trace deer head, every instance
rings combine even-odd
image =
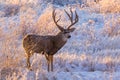
[[[64,28],[57,23],[60,21],[60,18],[56,20],[56,15],[55,8],[52,13],[53,20],[55,24],[61,32],[58,34],[61,35],[66,39],[70,38],[72,36],[69,34],[75,30],[75,28],[72,28],[73,25],[78,22],[79,19],[76,11],[75,12],[75,18],[73,18],[73,12],[70,8],[70,14],[65,10],[64,10],[68,17],[71,23],[72,24],[68,25],[67,29]]]

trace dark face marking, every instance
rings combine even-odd
[[[64,34],[70,33],[68,32],[64,32]]]
[[[70,33],[69,30],[66,29],[62,32],[65,34]]]

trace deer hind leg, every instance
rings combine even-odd
[[[30,70],[32,70],[31,67],[30,59],[31,55],[30,54],[26,54],[26,58],[27,60],[26,65],[27,63],[27,68]]]
[[[30,68],[31,64],[30,63],[30,57],[28,55],[27,60],[27,68]]]

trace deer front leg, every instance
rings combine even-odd
[[[52,71],[53,71],[53,55],[49,55],[49,70]]]
[[[49,55],[45,53],[46,61],[47,59],[48,68],[48,72],[51,71],[53,71],[53,55]]]
[[[53,56],[52,54],[50,60],[51,58],[51,71],[53,71]]]
[[[51,62],[50,55],[48,55],[48,72],[52,70],[50,68],[51,64],[50,65]]]

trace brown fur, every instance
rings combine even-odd
[[[45,52],[50,55],[54,55],[62,46],[65,46],[63,45],[67,42],[63,40],[61,34],[60,36],[60,32],[58,35],[54,36],[50,35],[52,36],[48,35],[47,36],[33,35],[35,34],[27,35],[23,40],[23,46],[26,51],[26,53],[31,53],[31,54],[35,53],[39,53],[40,55],[41,52]]]

